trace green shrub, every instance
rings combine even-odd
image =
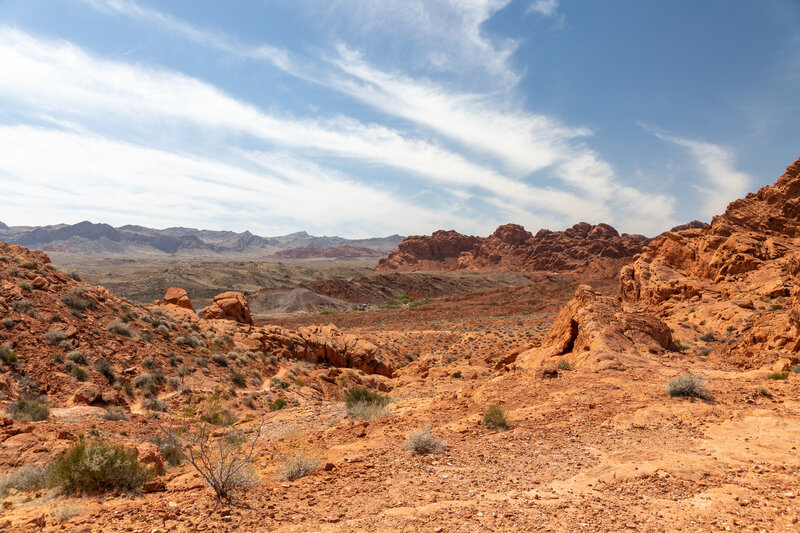
[[[271,378],[271,382],[273,385],[282,389],[288,389],[290,385],[288,382],[282,380],[276,376],[276,377]]]
[[[784,380],[788,379],[789,375],[789,372],[774,372],[774,373],[769,374],[768,379],[773,380]]]
[[[13,319],[9,318],[4,318],[2,321],[3,326],[9,329],[13,328],[15,323]]]
[[[487,428],[494,429],[500,429],[505,430],[511,428],[507,420],[504,412],[500,406],[495,405],[490,407],[488,411],[484,414],[482,419],[483,423]]]
[[[676,351],[681,352],[681,353],[685,351],[689,348],[687,345],[683,345],[678,339],[674,339],[673,342],[673,349]]]
[[[676,377],[669,381],[667,388],[667,393],[673,397],[686,397],[711,398],[711,391],[705,387],[702,378],[685,374]]]
[[[68,353],[66,357],[74,363],[82,365],[86,365],[88,362],[86,356],[80,351],[75,350]]]
[[[698,355],[701,357],[706,357],[711,353],[712,349],[707,347],[706,347],[699,349]]]
[[[6,409],[10,416],[15,419],[21,419],[31,421],[41,421],[49,419],[50,415],[50,410],[46,403],[39,399],[21,399],[16,402],[9,404]]]
[[[360,387],[356,387],[348,390],[345,396],[345,402],[348,406],[356,403],[363,402],[375,404],[386,405],[390,402],[390,398],[388,396],[373,392],[365,388]]]
[[[348,390],[345,396],[346,409],[348,414],[351,418],[367,420],[388,415],[389,411],[387,407],[391,400],[388,396],[372,392],[365,388],[356,387]]]
[[[7,364],[11,365],[17,362],[19,358],[9,344],[0,345],[0,359]]]
[[[214,354],[211,359],[215,363],[220,366],[228,366],[228,361],[227,356],[223,353],[217,353],[219,354]]]
[[[237,387],[242,388],[246,386],[246,377],[243,373],[239,372],[233,372],[230,377],[231,382]]]
[[[53,475],[54,482],[67,493],[97,493],[112,490],[131,492],[138,490],[147,481],[153,477],[153,472],[138,461],[136,453],[121,446],[110,445],[102,442],[88,444],[82,440],[65,452],[63,456],[54,464]]]
[[[282,398],[279,398],[269,403],[268,406],[270,411],[275,411],[283,409],[287,404],[286,400]]]
[[[83,367],[77,366],[72,366],[70,372],[73,378],[79,381],[85,381],[87,378],[87,371]]]
[[[181,452],[175,442],[163,435],[159,434],[151,438],[150,442],[154,443],[159,449],[162,456],[168,465],[173,467],[178,466],[182,463],[183,459]]]
[[[121,320],[120,318],[115,319],[106,326],[107,330],[113,333],[126,337],[130,338],[134,337],[134,332],[130,325]]]
[[[95,369],[103,375],[108,381],[108,382],[113,384],[116,380],[116,376],[112,366],[105,358],[101,358],[96,361],[94,365]]]
[[[712,332],[709,332],[705,334],[701,336],[700,335],[700,340],[704,342],[714,342],[717,340]]]
[[[758,394],[762,396],[768,397],[771,395],[769,391],[766,387],[762,386],[759,386],[757,390]]]
[[[572,369],[570,364],[568,360],[564,359],[561,359],[557,364],[557,368],[560,370],[565,371],[569,371]]]

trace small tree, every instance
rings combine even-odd
[[[255,475],[250,464],[256,453],[256,443],[260,437],[265,422],[269,417],[262,417],[256,433],[248,443],[244,434],[228,434],[211,443],[209,426],[204,422],[200,424],[199,429],[193,433],[184,428],[181,432],[174,430],[171,419],[169,426],[162,425],[159,419],[155,418],[156,423],[168,441],[186,462],[190,464],[204,479],[206,483],[213,491],[218,501],[229,500],[233,491],[250,487],[255,484]]]

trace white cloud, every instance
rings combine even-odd
[[[544,16],[551,16],[555,14],[559,5],[558,0],[534,0],[528,8],[528,12],[533,13],[537,13]]]
[[[430,232],[444,222],[457,226],[470,226],[470,220],[449,211],[446,205],[425,208],[407,203],[392,193],[363,185],[345,176],[327,171],[321,167],[302,164],[282,155],[252,154],[267,163],[258,171],[204,158],[166,152],[86,134],[25,126],[0,126],[0,145],[4,149],[0,161],[0,186],[4,191],[4,216],[7,220],[25,220],[39,224],[92,219],[119,225],[133,223],[162,227],[180,224],[207,227],[248,229],[270,234],[306,229],[323,233],[330,227],[342,228],[349,236],[362,237],[411,231]],[[33,197],[36,204],[36,214],[30,210]]]
[[[687,149],[708,180],[702,184],[696,183],[692,185],[707,197],[700,214],[706,218],[723,213],[730,202],[742,197],[748,192],[753,181],[751,176],[735,169],[735,155],[731,149],[716,144],[667,135],[651,128],[646,128],[657,137],[663,140],[671,142]]]

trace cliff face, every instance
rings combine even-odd
[[[691,228],[665,234],[646,246],[630,265],[624,266],[620,273],[620,294],[625,301],[672,319],[675,323],[683,324],[684,345],[705,344],[709,348],[718,348],[723,356],[744,366],[756,366],[766,361],[786,358],[793,359],[800,347],[800,306],[797,299],[800,291],[800,159],[774,183],[731,203],[724,214],[714,217],[710,226]],[[690,333],[697,329],[713,333],[708,338],[724,339],[726,344],[714,345],[714,341],[697,341]]]
[[[429,236],[414,236],[406,238],[387,258],[380,261],[376,270],[405,272],[429,270],[501,271],[522,272],[547,271],[580,271],[591,270],[599,272],[610,271],[612,276],[620,266],[631,259],[650,240],[640,235],[621,235],[612,227],[606,224],[592,225],[582,222],[564,231],[555,232],[544,229],[534,235],[519,225],[509,224],[498,227],[494,233],[485,238],[463,235],[454,231],[438,231]]]

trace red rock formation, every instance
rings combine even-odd
[[[793,319],[795,307],[800,317],[797,298],[800,294],[799,268],[800,262],[800,159],[774,183],[731,203],[724,214],[714,217],[710,226],[691,228],[665,234],[646,246],[632,263],[621,270],[619,278],[621,296],[627,301],[666,317],[674,323],[685,327],[676,329],[684,345],[713,349],[722,356],[745,366],[756,366],[781,357],[792,357],[800,348],[797,321]],[[714,341],[701,341],[694,332],[698,330],[712,333],[715,338],[726,342],[714,345]],[[792,314],[783,308],[793,308]]]
[[[202,316],[206,319],[214,319],[233,320],[245,324],[253,324],[247,299],[245,295],[239,292],[231,291],[216,295],[210,305],[202,310]]]
[[[554,232],[543,229],[534,236],[520,225],[510,224],[501,226],[491,235],[485,238],[465,236],[453,231],[438,231],[429,236],[408,237],[387,258],[380,261],[376,270],[384,271],[461,270],[530,272],[539,271],[571,271],[592,270],[615,275],[618,268],[637,254],[649,240],[641,235],[621,235],[612,227],[606,224],[592,225],[582,222],[562,232]]]
[[[186,290],[181,288],[172,287],[167,289],[164,298],[164,303],[178,306],[189,310],[194,311],[193,306]]]
[[[594,371],[650,366],[647,353],[662,353],[672,346],[670,329],[664,322],[654,316],[624,310],[615,298],[601,296],[584,285],[578,288],[573,299],[562,309],[540,346],[522,353],[516,359],[517,366],[528,369],[553,368],[562,360],[566,360],[572,368]]]

